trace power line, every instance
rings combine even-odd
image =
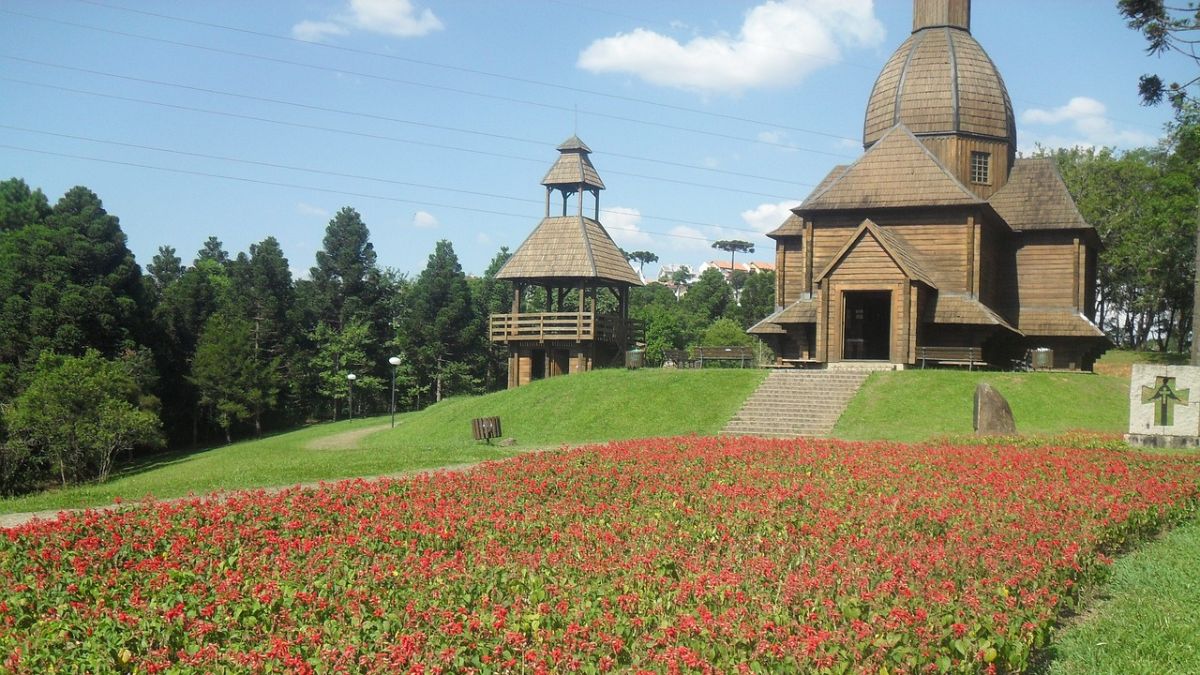
[[[375,140],[382,140],[493,157],[545,164],[545,160],[429,142],[371,133],[275,119],[246,114],[195,107],[60,86],[0,76],[0,80],[38,87],[141,104],[259,122],[283,126],[341,134]],[[706,184],[654,176],[611,170],[606,173],[675,184],[783,200],[792,199],[788,196],[744,190],[720,185]]]
[[[305,63],[286,59],[149,36],[8,10],[0,9],[1,13],[77,28],[165,44],[327,72],[354,76],[397,84],[412,86],[565,112],[575,112],[574,108],[513,97],[484,93],[458,88],[344,69]],[[795,145],[676,125],[593,111],[580,110],[586,115],[628,123],[736,141],[840,158],[851,158],[844,154],[807,148]]]
[[[0,53],[0,58],[41,66],[117,79],[228,97],[287,106],[316,111],[333,113],[395,123],[511,141],[545,147],[545,141],[458,127],[454,127],[377,114],[292,101],[213,89],[179,83],[139,77],[55,63]],[[603,151],[593,154],[615,157],[734,176],[794,185],[813,185],[774,177],[763,176],[646,157]],[[88,0],[77,0],[84,3]]]
[[[304,40],[298,38],[187,18],[91,0],[74,0],[78,2],[104,8],[201,26],[348,53],[371,56],[436,68],[551,88],[651,106],[699,115],[809,134],[839,140],[860,141],[842,135],[740,116],[714,112],[642,98],[500,73],[435,62],[376,51]],[[766,45],[785,51],[804,54],[837,62],[838,60],[816,54],[777,45]],[[857,64],[849,64],[864,68],[869,66]]]
[[[349,53],[373,56],[431,67],[580,93],[716,118],[858,143],[861,139],[781,123],[710,111],[630,96],[493,72],[357,48],[310,41],[288,36],[143,10],[92,0],[73,0],[77,2],[116,11],[121,11],[173,21],[312,46]],[[748,44],[794,53],[866,70],[875,70],[880,67],[831,57],[778,44],[748,41]],[[649,23],[646,18],[559,0],[544,0],[549,3],[580,10],[603,14]],[[1101,115],[1102,119],[1148,128],[1144,123]],[[1044,103],[1021,98],[1015,99],[1040,108],[1052,107]]]
[[[0,128],[41,135],[177,155],[308,173],[313,174],[411,187],[534,204],[543,204],[540,200],[412,182],[358,174],[354,174],[241,158],[218,155],[119,141],[0,124]],[[725,226],[720,226],[697,221],[640,213],[641,218],[705,227],[719,227],[725,230],[761,234],[758,230]],[[600,209],[601,213],[616,215],[624,212],[608,209]]]

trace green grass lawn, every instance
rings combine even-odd
[[[1020,434],[1052,434],[1075,430],[1085,430],[1121,433],[1128,429],[1128,379],[1083,373],[1009,373],[950,370],[906,370],[873,374],[851,402],[833,431],[835,437],[856,440],[877,439],[903,441],[917,441],[934,437],[971,434],[973,398],[976,383],[988,382],[1008,400]]]
[[[1115,562],[1111,579],[1081,619],[1056,635],[1047,656],[1053,660],[1042,671],[1054,675],[1094,674],[1098,673],[1163,675],[1200,673],[1200,521],[1193,519],[1170,532],[1164,537],[1120,558]]]
[[[0,501],[0,514],[109,504],[117,498],[135,500],[150,494],[162,498],[224,490],[271,486],[409,471],[501,458],[534,448],[629,438],[718,432],[766,374],[756,369],[652,370],[606,370],[543,380],[523,388],[480,396],[449,399],[420,412],[398,415],[396,429],[387,428],[388,416],[317,425],[293,432],[204,451],[165,453],[122,469],[108,483],[82,486]],[[501,447],[472,441],[470,419],[485,416],[500,416],[505,435],[518,441],[514,447]],[[309,447],[323,438],[370,428],[380,429],[344,447]]]

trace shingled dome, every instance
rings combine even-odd
[[[952,134],[965,134],[1007,141],[1012,149],[1016,147],[1016,129],[1012,105],[1001,75],[987,54],[969,32],[969,22],[941,22],[933,20],[915,24],[916,30],[895,52],[880,73],[870,97],[864,121],[864,147],[869,148],[896,124],[903,124],[917,136]]]

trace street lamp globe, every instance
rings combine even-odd
[[[401,362],[401,358],[397,356],[393,356],[388,359],[389,363],[393,366],[398,366]]]

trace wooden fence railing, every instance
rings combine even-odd
[[[489,321],[489,337],[493,342],[567,340],[582,341],[588,340],[624,344],[643,340],[644,322],[622,318],[612,315],[595,315],[591,313],[565,312],[550,313],[492,314]]]

